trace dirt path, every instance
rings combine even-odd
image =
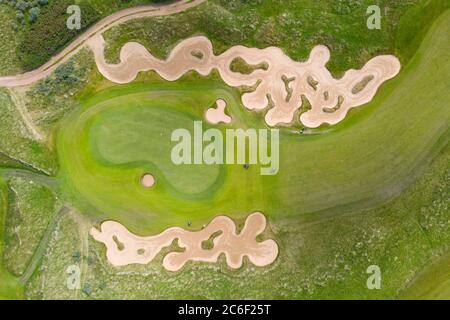
[[[9,92],[13,103],[18,111],[27,129],[32,136],[33,139],[39,141],[43,141],[45,138],[34,124],[26,107],[26,100],[24,96],[24,87],[16,88],[9,88]]]
[[[19,177],[32,180],[51,189],[57,194],[59,190],[59,186],[57,181],[55,177],[51,177],[48,173],[39,171],[37,172],[29,171],[31,170],[12,168],[0,168],[0,176],[8,178],[11,177]]]
[[[150,5],[135,7],[123,10],[113,14],[101,20],[81,35],[62,51],[41,67],[32,71],[17,75],[11,76],[0,77],[0,87],[13,87],[29,85],[51,74],[56,68],[78,52],[85,46],[87,40],[96,34],[100,34],[114,26],[118,25],[133,19],[148,17],[169,15],[182,12],[194,7],[202,3],[207,0],[184,0],[170,5]]]
[[[256,237],[266,229],[266,217],[261,213],[257,212],[248,216],[244,227],[240,233],[236,235],[236,227],[234,221],[225,216],[219,216],[213,219],[211,223],[199,232],[191,232],[177,227],[168,229],[158,235],[149,237],[140,237],[131,233],[119,223],[112,221],[102,223],[100,230],[93,228],[90,233],[96,240],[106,244],[108,261],[115,266],[123,266],[131,264],[146,264],[152,261],[163,248],[171,245],[174,240],[178,239],[179,246],[184,248],[184,252],[171,252],[163,258],[163,267],[170,271],[179,271],[189,260],[215,263],[223,252],[229,266],[234,269],[240,268],[243,263],[243,257],[247,256],[250,262],[258,266],[266,266],[274,262],[278,255],[278,244],[273,240],[256,241]],[[209,240],[212,247],[206,248],[202,245]]]
[[[97,34],[87,42],[94,53],[98,70],[110,81],[121,84],[129,83],[135,79],[139,72],[154,71],[167,81],[175,81],[192,69],[205,77],[216,69],[225,83],[233,87],[256,87],[256,90],[242,94],[242,104],[250,110],[262,110],[269,108],[265,118],[267,125],[289,124],[296,120],[293,115],[302,106],[302,96],[306,97],[311,105],[311,109],[301,115],[300,120],[305,126],[314,128],[324,124],[336,124],[345,118],[349,109],[365,104],[372,100],[381,84],[397,75],[400,70],[400,62],[396,57],[389,55],[378,56],[372,59],[360,70],[348,70],[341,79],[335,79],[326,67],[331,54],[327,47],[319,45],[312,50],[309,59],[303,62],[294,61],[279,48],[271,47],[263,49],[234,46],[216,57],[211,41],[203,36],[192,37],[181,42],[172,51],[166,60],[156,59],[141,43],[129,42],[123,46],[120,55],[120,64],[108,64],[104,57],[105,41],[101,34]],[[241,58],[251,65],[268,65],[267,69],[258,69],[249,74],[234,72],[229,68],[236,58]]]

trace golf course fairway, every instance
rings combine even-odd
[[[446,254],[423,270],[412,282],[410,286],[402,293],[401,298],[410,300],[415,299],[442,300],[446,300],[450,299],[450,254]]]

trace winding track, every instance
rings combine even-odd
[[[10,76],[0,77],[0,87],[16,87],[29,85],[49,75],[60,65],[65,62],[82,49],[90,38],[95,35],[100,34],[114,26],[121,24],[130,20],[147,17],[164,16],[179,13],[194,8],[207,0],[182,0],[176,3],[168,5],[149,5],[130,8],[122,10],[103,19],[91,27],[58,54],[51,58],[47,63],[32,71],[16,75]]]

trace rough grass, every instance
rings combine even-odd
[[[396,37],[396,54],[402,58],[402,60],[407,61],[414,55],[436,18],[443,12],[450,8],[450,2],[445,0],[433,0],[431,1],[421,1],[405,12],[400,19]]]
[[[22,71],[21,65],[17,55],[17,51],[20,41],[20,35],[13,28],[15,11],[7,6],[0,5],[0,28],[1,32],[0,53],[0,76],[9,75],[19,73]]]
[[[83,263],[85,263],[86,256],[82,255],[81,240],[77,224],[70,215],[66,215],[60,220],[55,229],[49,242],[48,248],[44,254],[43,261],[38,271],[33,276],[27,284],[26,291],[26,298],[31,299],[48,299],[52,300],[77,299],[81,298],[81,294],[80,290],[69,290],[67,286],[67,280],[69,276],[66,270],[70,266],[74,265],[81,268]],[[59,262],[55,263],[56,258]],[[44,274],[49,276],[43,276]]]
[[[4,257],[6,266],[11,273],[17,276],[22,275],[30,261],[47,227],[57,210],[58,204],[52,191],[45,187],[37,184],[33,181],[22,178],[11,178],[9,182],[9,206],[8,215],[6,220],[5,241],[5,248]]]
[[[66,26],[66,22],[69,15],[65,12],[69,6],[74,4],[73,1],[65,0],[50,0],[46,6],[41,7],[41,11],[35,23],[29,23],[27,19],[22,23],[17,22],[15,17],[16,11],[6,4],[0,4],[0,24],[2,31],[2,42],[0,46],[0,75],[12,75],[20,72],[24,70],[29,71],[38,67],[45,63],[90,26],[102,18],[122,9],[134,6],[146,4],[170,2],[162,0],[132,0],[128,1],[114,0],[105,1],[91,0],[80,0],[75,3],[80,6],[82,14],[81,18],[82,28],[79,30],[68,30]]]
[[[26,98],[26,103],[27,111],[29,112],[34,124],[39,127],[41,131],[45,132],[47,136],[51,134],[54,128],[58,125],[60,120],[69,112],[79,106],[77,95],[87,83],[94,67],[94,60],[90,51],[85,49],[57,68],[53,74],[37,82],[27,91]]]
[[[42,9],[41,13],[36,22],[27,27],[23,32],[23,37],[18,50],[17,54],[20,60],[24,70],[29,71],[39,67],[49,61],[51,57],[58,52],[78,35],[84,31],[92,24],[100,18],[96,11],[91,7],[83,3],[78,3],[82,11],[81,20],[81,30],[69,30],[66,25],[67,20],[69,16],[66,13],[67,8],[74,3],[69,0],[59,0],[57,1],[52,1]]]
[[[0,88],[0,123],[2,124],[0,130],[0,152],[4,155],[12,160],[17,160],[41,171],[50,173],[54,172],[56,164],[56,160],[52,152],[44,145],[36,141],[25,125],[17,109],[13,102],[9,93],[6,89]]]
[[[20,285],[17,278],[16,278],[7,271],[4,266],[4,247],[5,225],[5,221],[8,211],[8,188],[6,182],[0,177],[0,280],[0,300],[19,299],[23,297],[23,288],[21,284]]]
[[[175,2],[171,0],[125,0],[127,1],[119,0],[110,0],[106,1],[92,0],[82,0],[91,6],[103,17],[120,10],[125,8],[149,4],[165,4]]]
[[[380,0],[376,2],[383,10],[383,19],[382,30],[368,31],[365,25],[366,19],[365,9],[374,3],[368,0],[354,1],[333,1],[330,6],[329,0],[314,1],[296,0],[283,1],[277,0],[250,2],[214,0],[192,12],[174,17],[153,18],[144,23],[150,28],[139,30],[133,28],[141,22],[134,22],[123,35],[117,35],[117,29],[109,34],[121,41],[111,49],[117,58],[116,48],[126,41],[138,39],[159,55],[164,56],[170,46],[181,39],[198,32],[206,34],[212,38],[220,52],[235,43],[244,43],[248,45],[262,47],[274,45],[283,47],[291,57],[298,59],[305,59],[314,45],[323,44],[330,47],[333,55],[330,67],[337,75],[351,67],[360,67],[369,57],[382,53],[397,53],[405,63],[413,55],[434,18],[450,6],[447,0],[422,1],[418,0],[396,1]],[[28,70],[38,67],[59,51],[88,26],[103,17],[124,8],[145,4],[171,2],[155,0],[110,1],[84,0],[80,4],[84,12],[83,29],[79,31],[68,31],[65,25],[66,16],[63,11],[69,3],[51,0],[50,5],[46,6],[35,24],[22,26],[17,31],[13,30],[15,11],[5,5],[0,5],[3,27],[2,35],[7,35],[4,39],[0,52],[1,61],[4,65],[0,72],[5,75],[17,73],[23,69]],[[405,15],[404,14],[413,4],[418,4]]]

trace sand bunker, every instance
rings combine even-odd
[[[163,258],[163,267],[170,271],[179,271],[189,260],[215,263],[220,255],[224,253],[228,264],[231,268],[236,269],[242,266],[244,256],[247,256],[251,263],[257,266],[266,266],[274,262],[278,254],[278,246],[274,240],[256,241],[256,237],[266,229],[266,217],[262,214],[257,212],[248,216],[244,227],[240,233],[236,235],[236,227],[234,222],[226,216],[218,216],[207,226],[203,230],[196,232],[187,231],[181,228],[170,228],[156,236],[142,237],[132,234],[122,224],[112,221],[107,221],[101,224],[100,231],[92,227],[90,234],[97,240],[105,244],[107,249],[107,259],[113,266],[123,266],[131,264],[146,264],[152,261],[162,248],[170,246],[174,240],[178,239],[179,246],[185,250],[181,252],[171,252]],[[203,248],[205,242],[212,239],[212,248]]]
[[[225,114],[225,109],[227,105],[226,101],[222,99],[218,99],[216,103],[217,104],[217,108],[212,108],[208,109],[205,115],[207,121],[213,124],[217,124],[222,122],[227,124],[231,123],[232,119],[231,117]]]
[[[129,8],[116,12],[96,23],[59,53],[51,58],[47,63],[32,71],[12,76],[0,77],[0,87],[16,87],[29,85],[51,74],[57,67],[66,62],[74,55],[84,48],[87,40],[97,33],[102,33],[110,29],[115,26],[119,25],[134,19],[138,19],[148,17],[164,16],[183,12],[201,4],[207,0],[180,0],[174,3],[164,4],[153,4],[134,7]]]
[[[105,42],[103,36],[99,34],[89,39],[88,44],[94,53],[99,71],[111,81],[122,84],[132,82],[139,72],[152,70],[168,81],[175,81],[190,70],[194,70],[205,76],[217,69],[221,77],[226,84],[233,87],[248,86],[256,89],[242,95],[242,102],[245,107],[252,110],[261,110],[270,106],[265,118],[267,125],[288,124],[293,121],[295,111],[301,107],[303,94],[309,101],[312,108],[301,115],[300,120],[305,126],[314,128],[324,123],[335,124],[344,119],[349,109],[370,102],[382,83],[398,74],[400,70],[400,63],[396,57],[389,55],[378,56],[372,59],[360,70],[348,70],[341,79],[334,79],[325,65],[330,60],[330,53],[327,47],[319,45],[313,49],[308,60],[304,62],[292,61],[280,48],[272,47],[261,49],[235,46],[218,56],[214,55],[212,44],[206,37],[200,36],[187,39],[178,44],[172,51],[167,60],[159,60],[152,55],[139,43],[131,42],[124,45],[121,51],[119,64],[107,64],[104,55]],[[251,65],[267,64],[268,68],[254,70],[250,75],[231,71],[230,66],[235,58],[241,58]]]
[[[146,174],[142,176],[141,181],[142,186],[146,188],[150,188],[154,186],[156,181],[155,180],[154,176],[150,174]]]

